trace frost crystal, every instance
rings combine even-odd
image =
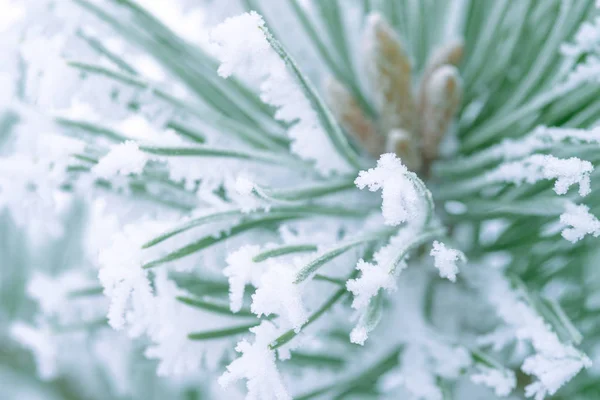
[[[104,292],[111,300],[108,316],[109,324],[116,329],[121,329],[125,327],[127,322],[137,326],[136,330],[130,333],[136,335],[142,334],[146,327],[147,322],[152,319],[154,308],[152,289],[148,277],[148,271],[142,268],[142,264],[146,261],[142,255],[141,245],[151,237],[161,231],[155,224],[144,225],[129,225],[124,228],[124,232],[120,232],[114,236],[111,246],[101,252],[99,256],[100,271],[98,276],[101,283],[104,288]]]
[[[368,305],[371,298],[377,295],[380,289],[391,291],[396,289],[395,275],[390,273],[388,265],[383,265],[368,263],[361,259],[358,262],[356,269],[362,272],[360,277],[347,282],[347,289],[354,294],[354,299],[352,303],[352,307],[358,310],[364,310]]]
[[[251,309],[257,316],[266,315],[277,314],[289,322],[297,332],[306,321],[308,316],[302,301],[302,285],[294,283],[296,276],[296,271],[288,266],[279,264],[272,263],[269,268],[261,277],[256,291],[252,296],[252,304]]]
[[[470,376],[473,383],[484,385],[494,390],[495,394],[500,397],[507,397],[515,388],[517,383],[515,373],[509,370],[498,370],[500,369],[486,367],[479,365],[477,373]]]
[[[560,143],[565,142],[570,144],[589,143],[600,143],[600,128],[594,128],[590,130],[584,129],[563,128],[539,126],[530,133],[522,138],[516,139],[505,139],[501,143],[481,152],[476,154],[478,159],[490,159],[515,160],[532,154],[538,151],[547,150]]]
[[[232,344],[229,338],[214,339],[209,342],[189,340],[188,334],[198,331],[214,329],[219,329],[224,325],[230,323],[228,318],[210,313],[204,313],[177,300],[179,296],[189,297],[188,293],[178,288],[174,282],[168,279],[166,272],[162,271],[157,276],[154,282],[155,289],[153,321],[147,332],[152,343],[147,349],[145,354],[148,358],[157,359],[159,363],[156,374],[163,376],[192,376],[204,366],[210,370],[221,368],[221,362],[225,353],[230,350]]]
[[[527,397],[533,397],[537,400],[543,400],[546,396],[555,394],[562,385],[570,380],[583,368],[589,368],[592,364],[591,360],[569,345],[558,351],[547,354],[539,354],[533,355],[527,358],[522,365],[522,369],[525,373],[536,376],[539,380],[529,385],[525,388]]]
[[[574,43],[567,43],[562,45],[560,50],[574,68],[567,76],[566,83],[570,85],[575,86],[587,81],[597,81],[600,77],[600,17],[596,17],[593,21],[586,21],[581,24],[576,34]]]
[[[382,155],[378,161],[377,166],[366,171],[361,171],[355,181],[356,186],[361,190],[367,187],[372,191],[382,190],[382,213],[386,224],[394,226],[415,218],[418,214],[420,210],[419,205],[419,196],[414,184],[407,176],[409,172],[396,155],[392,153],[388,153]]]
[[[211,39],[215,44],[214,51],[221,64],[217,72],[223,77],[228,77],[234,74],[260,82],[261,100],[277,108],[276,119],[293,124],[287,132],[292,141],[292,151],[304,159],[315,161],[318,168],[324,173],[330,173],[334,171],[347,171],[347,166],[322,127],[315,111],[296,80],[289,72],[285,63],[268,42],[265,35],[269,34],[262,17],[253,11],[226,20],[211,32]]]
[[[600,19],[590,0],[497,1],[490,8],[471,0],[409,1],[345,1],[39,0],[0,0],[0,322],[0,376],[3,398],[37,398],[67,394],[73,398],[182,398],[277,400],[306,397],[432,400],[511,396],[580,398],[599,376],[583,349],[598,358],[597,310],[600,288],[593,266],[600,229],[600,196],[590,195],[585,205],[574,199],[590,194],[600,140]],[[43,382],[20,364],[32,354]],[[216,24],[254,4],[266,15],[249,12]],[[461,284],[436,284],[443,278],[455,282],[460,272]],[[500,265],[510,273],[515,286],[496,268]],[[458,248],[482,262],[475,267]],[[543,191],[553,185],[559,199]],[[434,200],[447,210],[434,211]],[[478,273],[483,282],[468,283]]]
[[[127,141],[112,148],[109,153],[100,159],[97,165],[92,168],[92,172],[97,176],[101,178],[108,179],[117,175],[140,174],[144,168],[148,160],[148,155],[139,150],[138,145],[133,141]]]
[[[256,185],[253,181],[244,176],[239,176],[232,185],[229,181],[227,184],[227,189],[228,197],[235,203],[239,205],[241,210],[245,213],[249,213],[257,210],[261,208],[268,209],[268,204],[257,196],[255,193]]]
[[[596,17],[593,21],[585,22],[581,25],[575,36],[575,42],[571,44],[563,44],[561,47],[561,53],[571,59],[576,59],[585,54],[596,52],[600,50],[600,17]]]
[[[567,159],[560,159],[550,155],[545,155],[535,154],[522,160],[504,164],[499,167],[494,171],[488,174],[487,179],[490,181],[519,183],[526,182],[532,184],[544,179],[556,179],[554,189],[557,194],[562,195],[566,194],[569,188],[575,184],[579,184],[579,194],[584,197],[591,192],[590,181],[590,174],[593,170],[592,164],[588,161],[584,161],[574,157]]]
[[[264,272],[265,268],[264,264],[254,263],[251,259],[261,251],[260,246],[250,245],[245,245],[228,255],[227,260],[227,266],[223,271],[224,275],[229,279],[229,289],[230,307],[233,312],[238,312],[242,307],[245,287],[248,283],[256,287],[259,285],[260,278]]]
[[[359,278],[347,280],[346,286],[349,291],[353,293],[354,297],[351,307],[357,310],[359,321],[351,333],[351,342],[363,345],[377,321],[368,321],[372,318],[368,314],[371,303],[382,289],[393,293],[397,288],[396,278],[406,267],[407,256],[402,254],[406,242],[415,231],[408,226],[392,237],[387,245],[379,249],[375,254],[373,264],[360,259],[357,264],[356,269],[362,272]],[[404,257],[398,259],[399,255]]]
[[[457,262],[466,262],[466,257],[461,251],[445,247],[447,246],[443,243],[434,240],[432,249],[430,255],[434,257],[434,265],[439,271],[440,277],[446,278],[454,283],[456,280],[456,276],[459,270],[458,269]]]
[[[442,393],[436,382],[436,378],[431,369],[427,355],[420,346],[414,345],[410,345],[403,353],[401,357],[400,383],[405,389],[409,393],[416,399],[429,400],[442,400]]]
[[[219,384],[225,388],[234,382],[241,379],[246,379],[248,391],[247,399],[258,400],[292,400],[285,387],[276,366],[276,362],[275,352],[269,348],[269,344],[278,336],[279,332],[270,322],[264,321],[259,326],[249,329],[255,336],[254,343],[250,344],[245,338],[237,344],[236,351],[242,354],[240,357],[227,366],[227,370],[219,379]]]
[[[587,356],[572,346],[561,343],[558,337],[538,314],[534,310],[519,299],[516,293],[512,291],[506,279],[496,272],[489,274],[486,278],[487,284],[482,288],[485,292],[489,302],[495,306],[498,314],[516,333],[517,338],[522,341],[530,341],[536,353],[524,359],[522,367],[523,371],[534,376],[538,379],[526,387],[527,396],[542,400],[548,395],[552,395],[564,384],[576,375],[581,369],[591,367],[591,362]]]
[[[589,211],[589,207],[582,205],[576,205],[572,203],[567,203],[566,208],[566,212],[560,216],[560,222],[568,227],[562,230],[562,236],[570,242],[574,243],[580,240],[588,234],[596,237],[600,236],[600,221],[593,215]]]

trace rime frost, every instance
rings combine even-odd
[[[355,295],[352,303],[352,307],[358,310],[364,310],[368,305],[370,300],[382,289],[392,291],[396,289],[395,275],[390,273],[389,265],[383,265],[368,263],[361,259],[355,268],[362,272],[360,277],[347,282],[347,289]]]
[[[583,22],[576,33],[574,43],[566,43],[561,46],[561,51],[570,64],[574,66],[567,76],[567,84],[575,86],[587,81],[597,82],[600,77],[600,17],[596,17],[594,20]]]
[[[228,338],[219,338],[209,341],[193,341],[188,338],[188,334],[200,331],[220,328],[225,325],[230,323],[228,318],[224,316],[218,316],[209,312],[204,313],[177,300],[178,296],[190,296],[186,292],[178,288],[174,282],[168,279],[166,273],[160,272],[155,280],[154,311],[152,315],[152,320],[147,329],[148,336],[152,342],[145,352],[146,357],[158,360],[157,374],[161,376],[177,376],[181,377],[192,376],[201,371],[203,367],[211,371],[219,370],[224,354],[231,349],[232,341]]]
[[[590,174],[593,170],[592,164],[588,161],[584,161],[574,157],[567,159],[560,159],[550,155],[546,155],[534,154],[522,160],[504,164],[488,174],[486,178],[490,181],[503,182],[511,182],[517,184],[525,182],[531,184],[544,179],[556,179],[554,187],[555,192],[560,195],[564,195],[572,185],[579,184],[579,194],[584,197],[591,192],[590,181]]]
[[[250,213],[261,208],[268,209],[268,204],[261,199],[255,194],[256,186],[255,182],[244,176],[238,176],[234,182],[227,185],[228,196],[232,199],[232,201],[239,205],[241,209],[244,213]]]
[[[522,367],[523,372],[534,376],[537,380],[526,387],[526,393],[528,397],[535,397],[535,400],[542,400],[548,395],[553,395],[564,384],[574,377],[580,370],[591,366],[591,360],[584,354],[571,345],[563,344],[549,326],[534,310],[519,299],[516,293],[511,290],[508,282],[496,271],[486,278],[487,284],[482,288],[490,303],[494,305],[497,313],[502,320],[516,332],[516,337],[521,341],[529,341],[535,352],[524,360]]]
[[[242,355],[227,366],[227,370],[219,379],[219,384],[226,387],[241,379],[246,379],[248,391],[247,399],[282,400],[292,400],[291,396],[289,395],[277,370],[275,352],[268,347],[271,342],[277,338],[279,331],[269,322],[265,321],[259,326],[249,329],[256,336],[252,344],[244,339],[237,344],[236,351]]]
[[[314,161],[319,169],[325,173],[336,171],[347,171],[347,166],[330,140],[320,123],[317,115],[296,80],[289,72],[285,63],[267,41],[266,35],[270,35],[261,16],[253,11],[226,20],[211,32],[211,38],[215,45],[214,51],[221,64],[218,71],[222,77],[228,77],[234,74],[260,82],[261,100],[277,108],[276,119],[292,124],[287,133],[292,140],[292,151],[304,159]]]
[[[414,184],[408,176],[409,172],[396,155],[392,153],[388,153],[381,156],[377,163],[377,166],[366,171],[361,171],[355,181],[356,186],[361,190],[367,187],[371,191],[382,190],[382,211],[386,224],[394,226],[415,218],[420,211],[419,196]]]
[[[113,238],[111,246],[101,252],[99,256],[100,271],[98,276],[101,283],[104,288],[104,292],[111,300],[108,316],[109,324],[116,329],[123,329],[128,323],[137,327],[131,333],[136,336],[143,333],[152,317],[154,310],[153,294],[148,275],[148,271],[142,268],[142,264],[147,261],[143,255],[141,247],[146,240],[159,233],[161,229],[154,224],[150,224],[146,226],[138,225],[130,225],[125,227],[123,232],[117,233]]]
[[[512,396],[543,400],[587,368],[562,397],[577,397],[600,373],[590,367],[595,345],[594,241],[586,236],[600,237],[597,195],[578,205],[574,185],[582,196],[590,195],[600,136],[597,88],[600,81],[600,21],[586,1],[500,2],[489,12],[473,12],[473,2],[448,0],[439,11],[445,26],[436,30],[437,18],[421,18],[423,32],[438,33],[424,41],[376,11],[369,15],[361,2],[263,2],[265,18],[253,11],[227,19],[209,34],[210,24],[241,11],[246,2],[171,0],[102,1],[10,0],[0,0],[0,267],[0,330],[1,382],[8,382],[8,397],[48,397],[68,389],[75,398],[143,396],[148,390],[161,398],[208,397],[286,400],[316,393],[324,398],[365,397],[435,400],[473,397],[473,382],[493,390],[486,397],[509,396],[518,384],[513,368],[531,376],[530,383]],[[405,1],[399,19],[427,15],[436,2]],[[39,386],[19,364],[31,352],[43,384]],[[529,187],[513,186],[550,180],[560,200]],[[327,79],[331,113],[310,83]],[[473,269],[458,245],[482,262]],[[378,0],[373,9],[386,10],[397,0]],[[462,284],[440,284],[433,273],[454,282],[460,271]],[[337,123],[344,127],[355,145],[348,149]],[[11,387],[23,382],[32,388],[14,395]],[[498,265],[515,275],[513,287]],[[448,211],[433,212],[434,199]],[[587,336],[580,350],[578,328]],[[568,320],[574,304],[583,307]],[[458,244],[456,250],[434,239]],[[429,254],[421,250],[433,241]]]
[[[148,160],[148,156],[144,153],[140,151],[138,145],[133,141],[127,141],[112,148],[109,153],[100,159],[97,165],[93,167],[92,171],[97,177],[108,179],[117,175],[140,174],[144,168]]]
[[[245,288],[248,283],[256,287],[259,285],[260,279],[265,270],[265,266],[261,264],[255,263],[252,260],[261,250],[260,246],[252,245],[245,245],[228,255],[227,260],[227,266],[223,271],[224,275],[229,279],[229,289],[230,307],[233,312],[238,312],[242,307]]]
[[[276,314],[280,316],[292,326],[298,332],[302,325],[307,320],[308,316],[302,300],[302,291],[303,285],[294,283],[297,271],[288,265],[273,263],[261,277],[257,287],[256,291],[252,296],[252,303],[251,310],[258,316]]]
[[[507,397],[515,388],[517,383],[515,373],[509,370],[500,370],[496,368],[485,367],[481,365],[477,367],[477,372],[471,375],[471,380],[475,383],[484,385],[494,390],[495,394],[500,397]]]
[[[454,282],[456,281],[456,276],[459,270],[457,264],[459,262],[465,262],[466,258],[461,251],[446,247],[444,243],[434,241],[430,254],[434,259],[434,265],[439,271],[440,276]]]
[[[414,232],[410,227],[406,227],[390,239],[389,243],[378,250],[374,255],[372,263],[360,259],[357,264],[356,269],[361,271],[361,275],[355,279],[348,280],[346,284],[347,289],[355,296],[351,305],[357,312],[359,319],[358,323],[351,333],[351,342],[363,345],[368,337],[369,331],[373,329],[368,314],[370,304],[382,289],[391,293],[396,290],[397,286],[396,278],[407,266],[406,262],[408,257],[404,252],[406,243]]]
[[[550,149],[554,146],[562,143],[569,144],[591,144],[600,143],[600,128],[584,129],[563,128],[553,127],[539,126],[530,133],[522,138],[516,139],[505,139],[499,144],[491,147],[477,154],[477,159],[492,159],[513,160],[530,155],[539,151]]]
[[[592,235],[596,237],[600,236],[600,221],[593,215],[589,211],[589,207],[582,205],[576,205],[572,203],[567,203],[566,210],[567,211],[560,216],[560,222],[567,226],[562,232],[562,236],[569,241],[573,243],[577,242],[587,235]]]
[[[398,386],[402,387],[412,398],[423,400],[439,400],[443,398],[442,391],[437,381],[437,377],[454,379],[460,374],[461,370],[469,366],[470,358],[466,350],[460,347],[454,347],[428,338],[426,332],[421,332],[426,337],[417,337],[415,341],[408,344],[402,352],[399,359],[400,363],[398,370],[387,376],[381,384],[383,389],[392,394],[397,393],[394,389]]]

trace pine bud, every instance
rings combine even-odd
[[[448,65],[443,65],[433,72],[431,76],[425,84],[424,90],[425,98],[422,115],[422,150],[424,158],[429,162],[435,159],[438,154],[438,147],[454,116],[459,107],[462,97],[462,82],[456,67]]]
[[[325,95],[328,103],[335,117],[352,138],[364,149],[372,156],[377,157],[383,152],[384,142],[384,138],[376,130],[374,124],[365,114],[352,94],[342,83],[331,77],[328,77],[325,83]]]
[[[456,40],[434,50],[429,57],[422,76],[419,91],[419,109],[422,115],[424,105],[426,100],[425,86],[430,79],[432,74],[443,65],[450,65],[458,67],[462,60],[464,53],[464,44],[462,40]]]
[[[389,132],[395,129],[402,129],[413,135],[417,132],[418,119],[414,97],[412,92],[411,73],[411,63],[400,41],[393,30],[380,14],[374,13],[369,16],[365,33],[365,54],[367,75],[375,97],[374,101],[380,114],[381,129],[385,132]]]

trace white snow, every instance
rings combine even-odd
[[[367,187],[371,191],[382,190],[382,213],[386,224],[395,226],[412,219],[416,218],[421,210],[419,202],[420,198],[414,184],[407,176],[409,172],[396,155],[392,153],[388,153],[382,155],[378,161],[377,166],[366,171],[361,171],[355,181],[356,186],[361,190]]]
[[[560,195],[564,195],[572,185],[579,184],[579,194],[584,197],[591,192],[590,175],[593,170],[592,164],[588,161],[581,160],[575,157],[567,159],[562,159],[549,155],[534,154],[522,160],[506,163],[501,165],[495,170],[487,174],[487,180],[494,182],[509,182],[517,184],[526,183],[532,184],[545,179],[551,180],[556,179],[554,187],[555,192]]]
[[[143,171],[144,167],[149,159],[148,155],[139,150],[138,145],[133,141],[127,141],[114,147],[103,157],[99,161],[92,169],[93,173],[100,178],[109,179],[117,175],[139,174]]]
[[[228,387],[233,383],[242,379],[246,379],[248,392],[246,399],[277,400],[292,400],[285,387],[276,365],[276,359],[275,352],[268,347],[271,342],[279,336],[279,331],[269,322],[265,321],[258,326],[250,329],[255,336],[254,342],[251,343],[244,339],[237,344],[236,351],[242,355],[227,366],[227,370],[219,379],[219,384],[224,387]]]
[[[430,254],[434,259],[434,265],[439,271],[440,277],[446,278],[452,282],[456,282],[456,276],[459,271],[457,263],[466,261],[466,257],[461,251],[446,247],[447,246],[443,243],[434,240]]]
[[[315,111],[296,80],[289,71],[285,63],[267,41],[268,30],[262,17],[253,11],[234,17],[228,18],[211,32],[210,38],[214,44],[214,53],[221,63],[218,71],[221,76],[226,78],[234,74],[260,82],[261,99],[266,103],[277,107],[276,119],[293,124],[287,132],[292,141],[292,151],[304,159],[314,161],[318,169],[327,174],[336,171],[341,172],[348,171],[348,166],[339,154],[324,130]]]
[[[560,222],[567,226],[562,232],[562,236],[570,242],[575,243],[587,235],[592,235],[596,237],[600,236],[600,221],[593,215],[589,212],[589,208],[585,205],[576,205],[572,203],[567,203],[565,212],[560,217]]]

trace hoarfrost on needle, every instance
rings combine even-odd
[[[461,251],[446,247],[444,243],[434,241],[432,251],[431,249],[430,255],[434,257],[434,265],[439,271],[440,277],[446,278],[454,283],[456,280],[456,276],[459,271],[457,263],[466,261],[466,257]]]
[[[97,176],[101,178],[108,179],[118,175],[140,174],[144,168],[148,160],[148,155],[142,152],[134,141],[127,141],[114,147],[103,157],[99,160],[98,164],[92,168],[92,172]]]
[[[264,321],[259,326],[249,329],[256,336],[252,344],[244,339],[237,344],[236,351],[242,355],[227,366],[227,370],[219,379],[219,384],[224,387],[231,385],[232,383],[241,379],[246,379],[248,391],[247,399],[276,400],[292,400],[285,387],[276,365],[276,359],[275,352],[269,348],[269,344],[278,337],[279,331],[270,322]]]
[[[371,191],[382,190],[382,213],[386,224],[394,226],[415,218],[420,213],[419,195],[414,184],[408,176],[409,172],[398,157],[392,153],[388,153],[382,155],[378,161],[377,166],[366,171],[361,171],[355,181],[356,186],[361,190],[367,187]]]
[[[234,17],[228,18],[211,32],[214,53],[221,63],[218,70],[219,75],[226,78],[234,74],[259,84],[261,98],[264,102],[278,108],[274,118],[291,124],[287,132],[292,141],[291,150],[303,159],[314,161],[321,172],[328,174],[335,171],[348,173],[348,166],[331,141],[320,122],[318,116],[296,80],[288,70],[286,64],[269,43],[266,35],[270,35],[261,16],[253,11]]]
[[[262,247],[255,245],[244,245],[237,250],[229,254],[226,261],[228,266],[223,270],[224,275],[228,278],[229,284],[229,289],[230,307],[233,312],[238,312],[242,308],[245,289],[246,285],[250,284],[256,287],[259,285],[260,279],[265,269],[265,265],[253,262],[253,258],[260,253]]]
[[[277,314],[287,321],[298,332],[309,317],[305,309],[302,298],[302,293],[303,285],[294,283],[296,276],[296,270],[288,265],[272,263],[267,270],[261,277],[256,291],[252,296],[252,304],[251,308],[252,312],[259,316],[266,315]]]
[[[479,365],[477,367],[477,372],[471,375],[471,381],[477,384],[481,384],[493,389],[496,395],[500,397],[506,397],[513,391],[516,386],[516,377],[513,371],[509,370],[500,370],[496,368],[492,368]]]
[[[550,155],[534,154],[522,160],[507,163],[502,165],[487,175],[487,180],[495,182],[511,182],[517,184],[525,182],[532,184],[544,179],[556,179],[554,187],[555,192],[560,195],[564,195],[572,185],[579,184],[579,194],[584,197],[591,192],[590,179],[590,175],[593,170],[592,164],[588,161],[581,160],[575,157],[567,159],[560,159]]]
[[[562,232],[562,236],[570,242],[574,243],[580,240],[589,234],[595,237],[600,236],[600,221],[593,215],[589,211],[589,207],[582,205],[576,205],[572,203],[567,203],[565,212],[560,217],[560,222],[567,226]]]

